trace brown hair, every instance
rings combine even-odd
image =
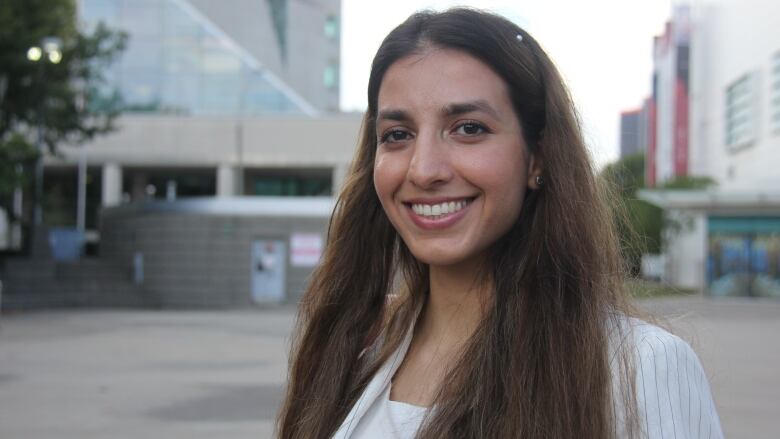
[[[395,61],[431,46],[460,50],[490,66],[506,82],[529,149],[543,165],[544,189],[527,193],[517,222],[492,248],[488,273],[494,284],[494,300],[438,395],[435,406],[421,428],[418,437],[477,438],[615,438],[618,423],[633,431],[635,414],[630,356],[623,352],[616,354],[617,367],[610,365],[610,339],[624,317],[634,313],[622,295],[623,264],[611,218],[591,165],[571,98],[555,66],[533,38],[511,22],[497,15],[460,7],[439,13],[425,12],[414,14],[386,37],[374,59],[368,87],[368,107],[357,152],[333,214],[323,261],[315,272],[302,301],[291,358],[287,393],[277,425],[280,438],[326,438],[333,435],[375,372],[400,343],[427,294],[427,268],[413,257],[384,213],[373,187],[373,168],[376,145],[375,121],[378,93],[385,72]],[[389,306],[386,295],[400,290],[406,292]],[[614,410],[622,397],[625,413]]]

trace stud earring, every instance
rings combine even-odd
[[[536,177],[535,175],[535,182],[538,187],[542,187],[544,184],[544,180],[541,175],[537,175]]]

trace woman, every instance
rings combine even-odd
[[[502,17],[468,9],[453,9],[444,13],[416,13],[387,36],[374,59],[368,89],[368,105],[359,148],[334,212],[323,262],[314,275],[301,306],[286,398],[279,420],[280,438],[367,438],[400,437],[494,438],[721,437],[720,428],[701,366],[686,343],[660,329],[630,317],[635,314],[622,295],[621,259],[610,215],[599,192],[570,98],[551,60],[527,33]]]

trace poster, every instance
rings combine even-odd
[[[317,233],[295,233],[291,235],[291,265],[297,267],[311,267],[316,266],[319,262],[323,248],[323,240],[321,235]]]

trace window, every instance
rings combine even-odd
[[[729,85],[726,90],[726,112],[725,125],[726,147],[730,150],[736,150],[750,145],[756,140],[757,134],[757,76],[754,72],[741,77]]]
[[[777,52],[772,59],[770,76],[771,78],[770,89],[770,122],[771,132],[775,134],[780,134],[780,52]]]
[[[324,33],[327,38],[332,39],[337,39],[339,34],[338,21],[336,17],[330,14],[326,19],[324,27]]]
[[[323,83],[326,88],[331,89],[337,88],[339,79],[338,76],[338,65],[331,63],[325,69],[323,73]]]

